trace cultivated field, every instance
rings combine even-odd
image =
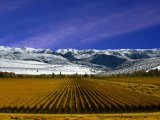
[[[64,113],[105,113],[112,113],[133,112],[156,111],[160,110],[160,97],[142,93],[127,89],[125,89],[120,86],[113,84],[115,81],[112,82],[112,79],[106,80],[91,79],[89,78],[85,79],[76,78],[46,79],[32,78],[34,79],[18,78],[7,79],[0,79],[0,112],[3,113]],[[137,80],[139,84],[141,83]],[[156,80],[159,81],[159,79]],[[148,82],[145,83],[148,84]],[[138,79],[140,78],[135,78]],[[131,81],[126,81],[129,82]]]

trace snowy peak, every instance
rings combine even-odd
[[[127,59],[141,59],[145,58],[160,57],[160,49],[120,49],[110,50],[112,49],[104,50],[97,50],[93,49],[92,51],[92,49],[88,50],[84,50],[68,49],[60,49],[56,51],[57,53],[62,55],[69,54],[69,53],[73,55],[72,56],[78,59],[82,59],[90,57],[96,54],[100,54],[111,55],[124,58]]]
[[[5,51],[11,52],[15,52],[28,53],[32,53],[49,54],[60,54],[62,55],[70,53],[76,56],[93,55],[98,54],[115,55],[115,56],[128,57],[132,59],[132,56],[133,58],[134,59],[133,55],[134,57],[134,55],[141,56],[143,59],[143,55],[145,57],[160,57],[160,49],[116,49],[110,50],[112,49],[104,50],[88,49],[84,50],[70,49],[72,48],[66,49],[59,49],[55,51],[53,51],[49,49],[38,49],[26,47],[22,48],[17,48],[4,46],[0,46],[0,51],[3,52],[1,51],[7,52]]]
[[[68,48],[70,49],[60,49],[55,52],[62,54],[65,54],[69,52],[76,54],[78,54],[79,50]]]
[[[68,60],[60,55],[58,55],[54,54],[54,52],[48,49],[42,49],[26,48],[19,48],[5,47],[1,46],[0,49],[0,58],[14,60],[21,60],[28,61],[26,60],[30,61],[29,60],[42,62],[46,63],[55,64],[59,63],[62,64],[68,64]]]
[[[36,49],[27,47],[19,48],[10,47],[4,46],[0,46],[0,51],[6,51],[11,52],[15,52],[28,53],[40,53],[51,54],[54,52],[52,50],[48,49]]]

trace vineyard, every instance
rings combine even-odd
[[[0,112],[15,113],[103,113],[120,112],[141,111],[145,111],[160,110],[160,98],[149,95],[142,94],[134,91],[124,89],[117,86],[112,86],[112,84],[105,82],[105,83],[94,80],[89,79],[67,78],[61,79],[18,79],[20,80],[14,79],[4,79],[0,80]]]

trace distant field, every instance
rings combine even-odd
[[[160,85],[160,77],[118,77],[120,78],[116,77],[115,78],[113,77],[109,77],[108,79],[107,77],[105,81],[110,81],[115,82],[113,81],[122,82],[134,83],[145,84],[149,84]]]
[[[0,112],[3,113],[112,113],[119,112],[117,113],[126,112],[132,112],[155,111],[160,110],[160,97],[147,94],[143,94],[139,92],[124,88],[115,84],[115,81],[110,80],[86,79],[72,78],[50,79],[41,79],[37,78],[29,79],[22,78],[14,79],[7,78],[5,79],[0,79]],[[142,78],[136,78],[136,80],[140,84],[142,80]],[[153,81],[155,81],[159,82],[159,78]],[[116,80],[120,82],[119,78]],[[130,82],[129,80],[126,82]],[[147,82],[148,83],[149,79]]]

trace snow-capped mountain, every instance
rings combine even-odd
[[[53,74],[51,73],[57,74],[61,73],[62,74],[76,74],[74,73],[82,74],[86,74],[84,73],[91,74],[101,73],[110,74],[125,73],[140,70],[148,70],[160,66],[160,49],[132,49],[102,50],[97,50],[93,49],[87,50],[65,49],[60,49],[56,51],[53,51],[49,49],[45,49],[23,48],[14,48],[10,47],[0,46],[0,71],[14,72],[18,74]]]

